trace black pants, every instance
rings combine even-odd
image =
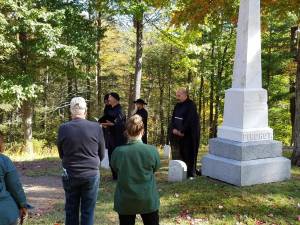
[[[158,211],[156,211],[151,213],[145,214],[141,214],[141,215],[144,225],[159,225],[159,215]],[[119,217],[120,225],[134,225],[135,223],[135,221],[136,215],[120,215],[119,213]]]
[[[113,180],[117,180],[117,174],[113,169],[113,167],[112,169],[110,162],[111,164],[111,157],[114,149],[110,149],[109,147],[108,152],[109,162],[112,174]]]

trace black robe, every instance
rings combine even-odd
[[[110,161],[111,163],[111,157],[114,150],[118,146],[126,144],[127,140],[127,139],[124,134],[125,128],[126,117],[122,110],[122,108],[120,104],[119,104],[114,107],[108,107],[105,111],[105,113],[107,114],[103,115],[110,119],[107,119],[115,124],[113,126],[109,126],[105,129],[106,131],[105,138],[106,146],[108,150],[109,163]],[[112,169],[111,165],[110,165],[114,181],[115,180],[117,179],[117,173]]]
[[[115,121],[114,120],[114,118],[112,118],[109,114],[109,110],[110,110],[113,108],[109,105],[105,105],[103,113],[103,115],[101,118],[100,117],[98,121],[99,123],[103,123],[107,122],[107,120],[111,122]]]
[[[107,120],[111,122],[115,121],[114,120],[114,118],[111,118],[108,114],[109,110],[111,109],[111,105],[105,105],[103,113],[103,116],[98,119],[98,123],[106,123],[107,121]],[[108,150],[108,140],[109,128],[106,128],[102,127],[103,132],[105,141],[105,145]]]
[[[196,163],[198,152],[200,137],[200,130],[199,117],[197,112],[196,107],[193,101],[188,98],[186,101],[178,103],[175,106],[171,120],[169,135],[169,139],[171,143],[172,151],[172,159],[176,160],[176,159],[184,161],[187,165],[187,172],[189,177],[194,176],[196,169]],[[176,129],[185,135],[183,137],[175,136],[171,130]]]
[[[138,109],[135,114],[136,114],[142,117],[143,122],[144,126],[144,134],[142,138],[143,143],[147,144],[147,127],[148,113],[146,109],[144,108],[140,109]]]
[[[111,120],[110,121],[114,123],[114,126],[110,126],[107,128],[108,132],[107,139],[107,147],[109,152],[111,152],[118,146],[126,144],[126,138],[124,134],[125,128],[126,117],[122,110],[122,108],[120,104],[119,104],[114,107],[109,108],[107,111],[107,118],[111,118]]]

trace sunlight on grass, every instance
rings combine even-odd
[[[47,146],[45,142],[46,141],[37,140],[33,140],[34,153],[32,154],[27,153],[23,151],[22,150],[22,145],[20,144],[16,144],[9,146],[6,147],[5,154],[9,156],[12,160],[17,162],[28,161],[39,160],[49,158],[47,159],[59,158],[58,151],[56,147],[57,146]]]

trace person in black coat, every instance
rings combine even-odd
[[[138,99],[135,101],[134,102],[136,106],[137,110],[135,113],[135,115],[138,115],[142,117],[142,119],[144,126],[144,133],[142,137],[142,140],[144,144],[147,144],[147,127],[148,113],[146,109],[143,107],[148,104],[142,99]]]
[[[181,160],[185,162],[187,166],[187,177],[194,177],[196,172],[196,163],[198,152],[200,137],[200,130],[199,117],[197,112],[196,107],[193,101],[189,99],[188,95],[187,90],[182,88],[176,92],[176,97],[178,101],[174,108],[173,113],[171,120],[169,136],[172,152],[172,160]]]
[[[119,105],[120,98],[118,94],[114,92],[113,92],[111,93],[110,93],[108,98],[108,102],[111,107],[108,108],[105,115],[106,115],[107,120],[106,121],[102,121],[101,124],[106,130],[107,131],[106,136],[106,146],[108,150],[109,162],[111,161],[111,156],[115,148],[121,145],[127,144],[126,143],[126,138],[124,134],[125,128],[126,117],[122,110],[122,108],[120,104]],[[111,167],[113,178],[115,181],[117,179],[117,175],[113,169]]]
[[[99,122],[102,126],[104,136],[105,140],[107,140],[108,130],[107,126],[103,126],[102,124],[107,122],[108,121],[113,122],[113,118],[110,118],[108,114],[108,113],[111,108],[111,106],[108,101],[109,94],[106,94],[104,97],[104,105],[103,116],[98,119],[98,124]],[[107,149],[107,145],[106,143],[106,147]]]

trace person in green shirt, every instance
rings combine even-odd
[[[158,211],[160,205],[158,193],[154,174],[160,166],[160,159],[157,149],[153,146],[145,144],[141,140],[143,135],[144,129],[142,118],[138,115],[134,115],[127,120],[126,127],[126,133],[128,137],[128,143],[125,145],[117,147],[112,154],[111,164],[113,169],[117,172],[118,176],[114,199],[114,209],[119,215],[120,225],[134,225],[135,223],[136,214],[140,214],[142,218],[144,225],[159,225],[159,215]]]
[[[3,137],[0,133],[0,225],[14,225],[18,224],[18,219],[20,216],[20,224],[22,224],[25,217],[27,213],[27,203],[25,194],[21,183],[19,179],[18,173],[12,161],[8,157],[3,154],[4,148],[4,142]]]

